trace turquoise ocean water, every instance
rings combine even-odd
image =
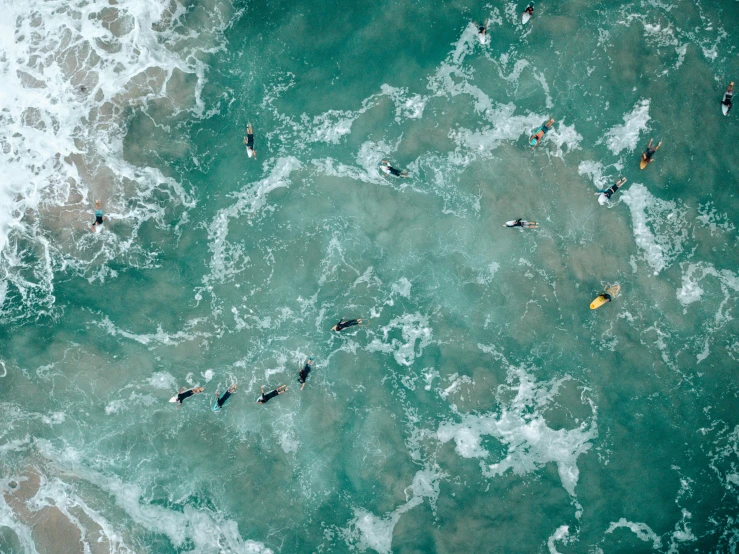
[[[739,80],[739,3],[697,1],[538,2],[533,20],[520,24],[525,2],[397,2],[167,0],[34,0],[2,3],[0,165],[0,553],[260,553],[735,552],[739,543],[738,298],[737,112],[722,116],[719,103],[730,80]],[[588,305],[606,286],[620,283],[621,295],[595,312]],[[639,156],[650,138],[663,142],[654,163],[641,172]],[[594,193],[622,176],[629,182],[603,207]],[[556,123],[537,149],[528,146],[528,136],[551,117]],[[206,388],[177,408],[167,400],[183,386]],[[218,414],[210,410],[216,395],[235,381],[239,388]],[[369,318],[369,324],[333,334],[329,328],[341,318]],[[383,159],[409,171],[409,179],[385,178],[378,168]],[[246,123],[254,125],[257,159],[248,159],[242,140]],[[269,391],[282,383],[290,390],[262,406],[255,402],[262,385]],[[89,232],[98,198],[108,218],[100,232]],[[296,375],[310,354],[316,361],[303,391]],[[507,229],[502,224],[516,218],[539,221],[539,229]],[[488,19],[489,38],[481,44],[472,22]]]

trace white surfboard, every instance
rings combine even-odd
[[[253,157],[254,151],[250,148],[248,147],[246,148],[248,157],[251,158]]]
[[[600,205],[604,205],[607,203],[608,199],[605,194],[601,193],[598,197],[598,201]]]
[[[727,116],[729,112],[729,108],[726,104],[722,103],[721,106],[722,112],[724,116]]]
[[[528,12],[524,12],[522,15],[522,24],[526,24],[531,18],[531,16]]]
[[[178,401],[177,400],[178,395],[176,395],[172,397],[169,401],[170,403],[174,403]]]
[[[478,33],[478,38],[481,44],[483,45],[487,44],[488,40],[488,39],[487,35],[484,35],[480,33]]]

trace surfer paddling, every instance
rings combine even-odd
[[[256,158],[256,152],[254,149],[254,140],[253,129],[251,123],[248,123],[246,127],[246,135],[243,140],[243,141],[246,146],[247,155],[251,158],[252,157]]]
[[[522,16],[528,15],[530,19],[532,16],[533,18],[534,10],[534,4],[532,1],[527,8],[526,8],[522,14]]]
[[[484,24],[485,25],[481,25],[476,22],[474,24],[477,29],[478,35],[481,42],[484,42],[485,39],[487,34],[487,30],[489,23],[487,19]]]
[[[533,222],[527,221],[520,219],[515,220],[509,221],[503,225],[510,228],[518,227],[527,228],[538,228],[538,222]]]
[[[228,388],[226,392],[224,392],[223,396],[219,396],[217,389],[215,393],[217,399],[215,407],[214,405],[214,410],[222,408],[227,399],[236,391],[237,385],[234,383]]]
[[[362,319],[357,319],[345,320],[342,318],[339,322],[332,327],[331,330],[339,332],[346,328],[357,325],[362,325],[364,320]]]
[[[599,190],[594,194],[598,195],[598,202],[602,205],[606,203],[606,201],[610,199],[612,195],[616,193],[621,186],[626,183],[627,179],[622,177],[622,178],[610,187],[606,189]]]
[[[390,176],[390,175],[403,178],[408,178],[408,172],[405,170],[399,170],[391,166],[387,160],[383,160],[380,164],[380,168],[384,175],[385,176]]]
[[[261,388],[261,395],[257,398],[257,403],[264,404],[268,402],[271,399],[288,391],[288,387],[284,384],[279,386],[271,392],[265,394],[263,385]]]
[[[653,139],[650,138],[650,140],[647,146],[645,151],[642,155],[641,161],[642,163],[642,168],[648,164],[654,162],[653,156],[661,145],[661,141],[654,147],[652,147]]]
[[[530,137],[530,144],[535,148],[538,146],[545,135],[552,127],[555,120],[552,117],[550,120],[543,124],[537,132]]]
[[[734,85],[734,82],[731,82],[726,91],[724,97],[722,101],[722,105],[726,107],[723,113],[727,116],[732,106],[732,101]]]
[[[95,222],[91,225],[91,229],[94,233],[96,230],[96,226],[102,225],[107,218],[105,217],[102,209],[100,200],[95,200]]]
[[[186,390],[184,386],[183,386],[176,397],[177,407],[180,408],[184,400],[185,399],[196,394],[198,394],[204,391],[204,387],[197,387],[190,389]]]
[[[313,361],[314,359],[312,354],[305,363],[305,365],[299,373],[298,382],[301,383],[301,391],[304,389],[308,375],[312,368]]]

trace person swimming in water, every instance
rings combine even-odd
[[[92,224],[91,229],[94,233],[97,225],[102,225],[107,218],[103,215],[104,213],[101,207],[101,203],[99,200],[95,200],[95,215],[96,219],[94,223]]]
[[[650,140],[645,151],[642,155],[642,160],[648,164],[654,162],[653,156],[658,149],[661,145],[662,140],[655,146],[657,147],[652,148],[653,139],[651,137]]]
[[[363,319],[357,319],[345,320],[342,318],[339,322],[332,327],[331,330],[339,332],[346,328],[357,325],[361,325],[363,323]]]
[[[526,9],[525,9],[523,13],[528,13],[530,17],[533,17],[534,11],[534,4],[532,1]]]
[[[539,130],[535,134],[530,137],[530,143],[534,148],[538,146],[542,139],[545,135],[552,127],[555,120],[552,118],[541,126]]]
[[[622,178],[610,187],[606,189],[599,190],[594,194],[599,195],[598,200],[600,204],[604,204],[608,200],[610,199],[612,195],[616,193],[618,189],[626,183],[627,179],[622,177]]]
[[[312,364],[314,359],[312,354],[306,362],[304,367],[299,373],[298,382],[301,383],[301,391],[304,389],[308,375],[312,368]]]
[[[247,135],[245,136],[243,141],[246,146],[246,150],[249,157],[254,157],[256,160],[256,152],[254,149],[254,140],[253,129],[251,123],[247,123],[246,130]]]
[[[523,227],[523,220],[521,219],[517,219],[511,224],[506,224],[507,227]]]
[[[216,403],[219,409],[221,408],[229,397],[235,392],[237,386],[234,382],[227,390],[223,395],[224,396],[219,396],[217,389],[215,394],[218,398]]]
[[[408,172],[405,170],[399,170],[391,166],[387,160],[382,160],[380,167],[381,171],[387,176],[392,175],[398,177],[404,178],[408,178]]]
[[[288,391],[288,387],[284,384],[279,386],[275,389],[269,393],[265,394],[263,385],[261,388],[261,395],[257,398],[257,403],[263,404],[267,402],[272,398]]]
[[[196,394],[198,394],[204,391],[204,387],[196,387],[191,389],[185,390],[184,385],[180,390],[177,396],[177,407],[180,408],[184,400],[185,399]]]
[[[732,107],[732,101],[734,85],[734,82],[731,82],[726,91],[722,103],[723,105],[727,106],[727,115]]]

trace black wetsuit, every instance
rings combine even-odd
[[[279,394],[279,393],[276,389],[266,394],[261,394],[257,402],[260,403],[265,403]]]
[[[96,210],[95,214],[96,218],[96,219],[93,225],[102,225],[104,221],[103,216],[103,211],[101,210]]]
[[[389,165],[387,166],[390,173],[395,176],[401,176],[402,172],[402,171],[397,169]]]
[[[651,160],[652,157],[656,151],[656,148],[647,148],[646,152],[645,153],[646,160]]]
[[[732,106],[732,100],[733,92],[727,92],[722,102],[722,104],[726,105],[728,109],[727,110],[727,114],[730,110]]]
[[[192,389],[177,394],[177,403],[178,401],[181,405],[183,401],[183,400],[193,395],[194,395],[194,393]]]
[[[310,364],[306,364],[304,368],[299,372],[299,378],[298,380],[301,384],[306,382],[307,377],[311,370],[311,366]]]
[[[482,26],[480,26],[479,29],[479,34],[484,35],[486,34],[486,28]]]
[[[247,148],[254,150],[254,138],[253,134],[247,134]]]
[[[620,185],[615,184],[610,187],[601,191],[600,192],[606,196],[606,198],[610,199],[613,194],[615,194],[620,187],[622,185]]]
[[[356,319],[351,319],[353,320],[345,320],[347,321],[342,320],[336,324],[336,330],[337,332],[349,327],[360,324],[358,323],[360,322]]]
[[[223,405],[230,396],[231,392],[227,390],[218,400],[216,404],[220,407],[224,406]]]

